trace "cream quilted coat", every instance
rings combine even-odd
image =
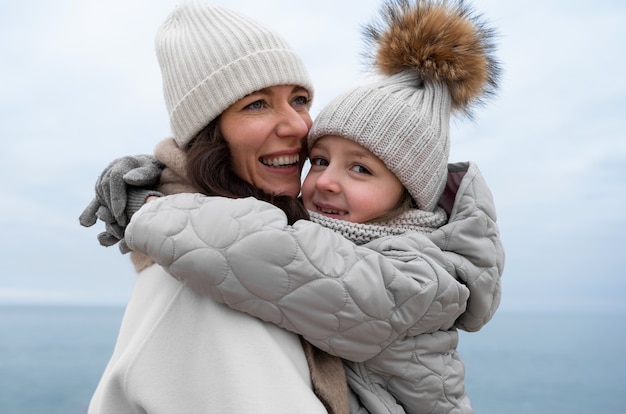
[[[500,283],[504,259],[492,196],[477,167],[472,163],[450,164],[450,179],[455,191],[449,222],[431,234],[412,233],[382,238],[360,246],[317,224],[302,220],[289,227],[283,212],[271,205],[252,198],[234,200],[193,194],[177,194],[149,203],[136,213],[126,231],[126,241],[133,250],[146,254],[187,285],[219,302],[297,333],[319,348],[344,359],[351,388],[359,397],[361,403],[370,413],[472,413],[464,388],[464,365],[456,350],[458,339],[457,328],[475,332],[491,319],[500,302]]]

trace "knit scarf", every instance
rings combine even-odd
[[[309,211],[311,221],[315,222],[340,234],[358,245],[364,244],[380,237],[398,235],[410,232],[430,233],[443,225],[447,222],[447,216],[444,210],[438,207],[432,212],[428,212],[416,209],[411,209],[403,213],[399,216],[391,220],[378,223],[363,224],[359,223],[354,223],[336,219],[330,218],[315,212]]]

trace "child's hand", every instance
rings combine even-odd
[[[98,179],[95,188],[96,195],[79,217],[80,224],[85,227],[89,227],[95,224],[99,219],[105,223],[105,232],[99,234],[97,238],[100,244],[108,247],[123,239],[125,228],[131,217],[146,201],[149,196],[161,196],[155,189],[159,182],[160,176],[164,166],[151,155],[139,155],[123,157],[115,160],[106,168]],[[122,253],[129,252],[124,242],[119,244]]]

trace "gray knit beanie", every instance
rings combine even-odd
[[[421,210],[433,211],[444,188],[446,181],[449,150],[449,119],[451,103],[450,95],[443,85],[435,83],[418,84],[414,74],[404,72],[392,76],[370,85],[355,88],[335,99],[321,111],[314,123],[309,136],[309,146],[319,138],[326,135],[336,135],[348,138],[368,149],[382,161],[396,176],[409,192]]]
[[[298,85],[304,87],[313,97],[313,86],[302,60],[279,35],[256,22],[232,11],[198,1],[188,1],[177,6],[160,28],[156,36],[157,57],[161,67],[165,100],[175,141],[179,147],[183,147],[202,129],[231,105],[250,93],[275,85]]]
[[[309,150],[317,139],[327,135],[336,135],[350,139],[370,150],[394,173],[411,195],[421,210],[434,211],[445,187],[450,143],[450,116],[455,109],[469,115],[469,107],[495,91],[499,69],[497,63],[490,54],[493,47],[491,40],[493,33],[482,25],[462,1],[456,3],[437,0],[399,1],[389,0],[382,10],[383,28],[373,24],[366,27],[367,40],[374,50],[372,55],[375,67],[382,76],[376,82],[354,88],[336,98],[322,110],[315,120],[308,138]]]

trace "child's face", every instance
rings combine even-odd
[[[324,136],[315,142],[310,154],[311,168],[302,185],[302,196],[305,208],[332,218],[358,223],[366,223],[392,210],[398,203],[404,192],[404,187],[394,174],[385,166],[383,162],[367,149],[351,140],[337,136]]]

